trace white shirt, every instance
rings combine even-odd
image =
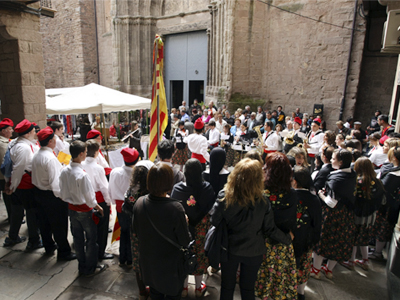
[[[279,146],[280,138],[281,137],[277,135],[276,132],[272,132],[269,136],[268,135],[270,132],[264,132],[262,136],[264,144],[268,147],[264,150],[271,151],[278,150]],[[267,139],[267,135],[268,137]]]
[[[216,122],[216,128],[219,132],[223,132],[223,130],[224,126],[228,123],[224,120],[223,119],[221,124],[219,121],[218,119]]]
[[[383,149],[384,148],[380,147],[375,150],[374,150],[369,158],[369,159],[372,163],[378,167],[380,167],[387,159],[387,154],[385,154],[383,153]]]
[[[106,168],[110,168],[109,165],[101,151],[99,151],[99,155],[97,156],[96,161],[101,167]]]
[[[11,175],[12,177],[10,189],[13,191],[18,187],[21,181],[22,177],[25,173],[25,171],[32,172],[32,161],[34,153],[39,149],[34,146],[31,141],[23,137],[18,137],[15,145],[11,148],[10,152],[10,156],[13,163],[13,169]]]
[[[110,174],[109,187],[109,194],[113,202],[116,200],[124,201],[125,197],[125,194],[129,187],[131,175],[132,175],[133,170],[132,166],[121,166],[123,167],[118,167],[113,169]]]
[[[61,151],[67,154],[69,154],[69,143],[63,141],[56,135],[55,134],[56,142],[56,147],[55,145],[54,151],[58,157],[59,152]]]
[[[99,165],[97,163],[96,159],[92,157],[86,157],[86,161],[82,162],[82,166],[84,170],[89,176],[92,186],[95,192],[96,192],[100,191],[102,194],[106,203],[110,204],[112,203],[110,198],[108,188],[109,190],[109,184],[106,177],[104,169]]]
[[[210,129],[209,133],[209,137],[208,144],[211,145],[219,142],[220,136],[220,131],[218,129],[214,128],[215,129]]]
[[[208,146],[207,139],[203,135],[195,133],[191,134],[187,137],[185,137],[185,141],[188,145],[189,150],[193,153],[199,154],[203,156],[206,161],[209,161],[209,153],[207,152]]]
[[[245,119],[245,116],[243,114],[238,118],[241,120],[241,124],[243,124]]]
[[[34,154],[32,161],[32,182],[38,189],[46,191],[47,190],[53,191],[53,192],[56,197],[60,197],[59,177],[63,167],[54,154],[52,149],[48,147],[42,147],[39,151]]]
[[[323,132],[319,132],[316,136],[314,132],[310,132],[308,139],[308,143],[310,147],[311,148],[307,148],[308,153],[311,154],[318,154],[321,147],[324,142],[324,134]],[[316,134],[318,132],[317,130]]]
[[[82,165],[71,161],[71,162],[67,167],[62,170],[59,178],[60,186],[60,195],[62,200],[68,203],[75,205],[79,205],[86,204],[88,207],[93,208],[98,204],[95,197],[95,192],[92,186],[89,176],[83,169]]]

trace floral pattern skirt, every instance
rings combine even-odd
[[[198,266],[197,269],[192,275],[202,275],[206,273],[209,265],[208,259],[205,253],[204,247],[206,239],[206,234],[211,225],[210,220],[210,216],[207,214],[202,220],[201,222],[196,225],[195,230],[195,238],[194,253],[196,254]]]
[[[336,261],[347,261],[351,258],[354,242],[354,216],[353,212],[349,211],[346,206],[337,204],[333,209],[327,206],[323,207],[323,216],[320,241],[316,246],[314,250],[317,254],[329,259]]]
[[[188,146],[186,145],[184,149],[176,149],[172,157],[172,164],[174,165],[176,164],[181,165],[185,165],[186,161],[189,159],[188,152]]]
[[[356,226],[355,224],[354,237],[355,235],[354,242],[354,246],[368,246],[369,242],[371,238],[372,229],[372,225],[361,224],[357,224]]]
[[[312,264],[312,249],[311,249],[307,252],[306,252],[301,256],[299,264],[300,264],[298,271],[297,278],[297,283],[298,285],[303,284],[307,282],[310,276],[310,271]]]
[[[279,243],[273,246],[267,238],[266,242],[267,250],[260,268],[258,272],[257,279],[255,285],[255,296],[263,299],[267,299],[270,297],[275,300],[287,299],[288,300],[297,300],[297,276],[296,263],[292,244],[288,246]]]
[[[140,273],[139,260],[139,252],[138,239],[136,235],[132,233],[134,232],[131,229],[131,241],[132,257],[132,261],[133,271],[136,273]]]
[[[376,215],[376,219],[374,225],[372,229],[372,233],[370,237],[372,237],[381,242],[386,242],[391,241],[393,233],[394,228],[396,224],[388,221],[388,217],[389,211],[386,209],[381,209],[377,211]]]

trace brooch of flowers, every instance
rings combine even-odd
[[[193,195],[191,195],[187,201],[187,205],[190,206],[194,206],[196,205],[196,201]]]

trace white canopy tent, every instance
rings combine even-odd
[[[91,113],[95,114],[116,112],[123,111],[128,111],[140,109],[150,109],[152,100],[145,98],[125,93],[93,83],[92,83],[85,86],[76,88],[54,89],[46,90],[46,114],[52,115],[57,114],[73,115],[76,114],[86,114]],[[49,97],[53,95],[55,97]]]

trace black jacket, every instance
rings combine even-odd
[[[333,198],[338,201],[337,206],[342,205],[347,206],[350,210],[354,210],[355,197],[354,192],[355,192],[357,176],[355,172],[352,169],[350,173],[343,170],[336,170],[338,171],[331,172],[328,176],[328,178],[325,186],[327,194]]]
[[[185,277],[183,266],[184,259],[183,252],[163,238],[153,227],[149,221],[143,206],[143,202],[146,201],[146,207],[149,217],[157,228],[166,236],[178,244],[186,247],[190,241],[190,237],[185,216],[185,211],[182,205],[179,201],[169,198],[156,197],[150,195],[139,198],[134,206],[133,215],[134,232],[137,236],[139,241],[139,258],[144,284],[152,287],[161,293],[168,295],[177,295],[182,289],[182,285]]]
[[[319,199],[316,195],[311,194],[308,190],[296,190],[295,192],[297,196],[298,201],[297,218],[297,224],[296,228],[294,232],[294,236],[293,244],[296,258],[296,262],[299,263],[301,256],[315,245],[317,244],[320,238],[321,231],[322,213],[321,203]]]
[[[143,158],[143,152],[141,148],[141,138],[142,134],[140,129],[138,129],[130,135],[133,135],[129,137],[129,148],[135,148],[139,153],[141,158],[142,156]]]
[[[269,200],[265,196],[263,200],[257,201],[255,206],[247,207],[242,207],[238,205],[233,205],[226,208],[225,201],[221,200],[226,196],[223,190],[218,194],[218,198],[211,212],[211,223],[216,227],[224,218],[227,224],[228,234],[228,252],[238,256],[252,257],[261,255],[266,253],[265,237],[269,237],[281,243],[288,245],[291,243],[290,235],[284,233],[278,229],[274,222],[273,214]]]
[[[329,164],[324,166],[323,166],[317,174],[313,182],[314,182],[314,186],[317,193],[318,193],[318,191],[325,187],[325,184],[327,180],[327,178],[330,173],[330,172],[334,171],[331,164]]]

